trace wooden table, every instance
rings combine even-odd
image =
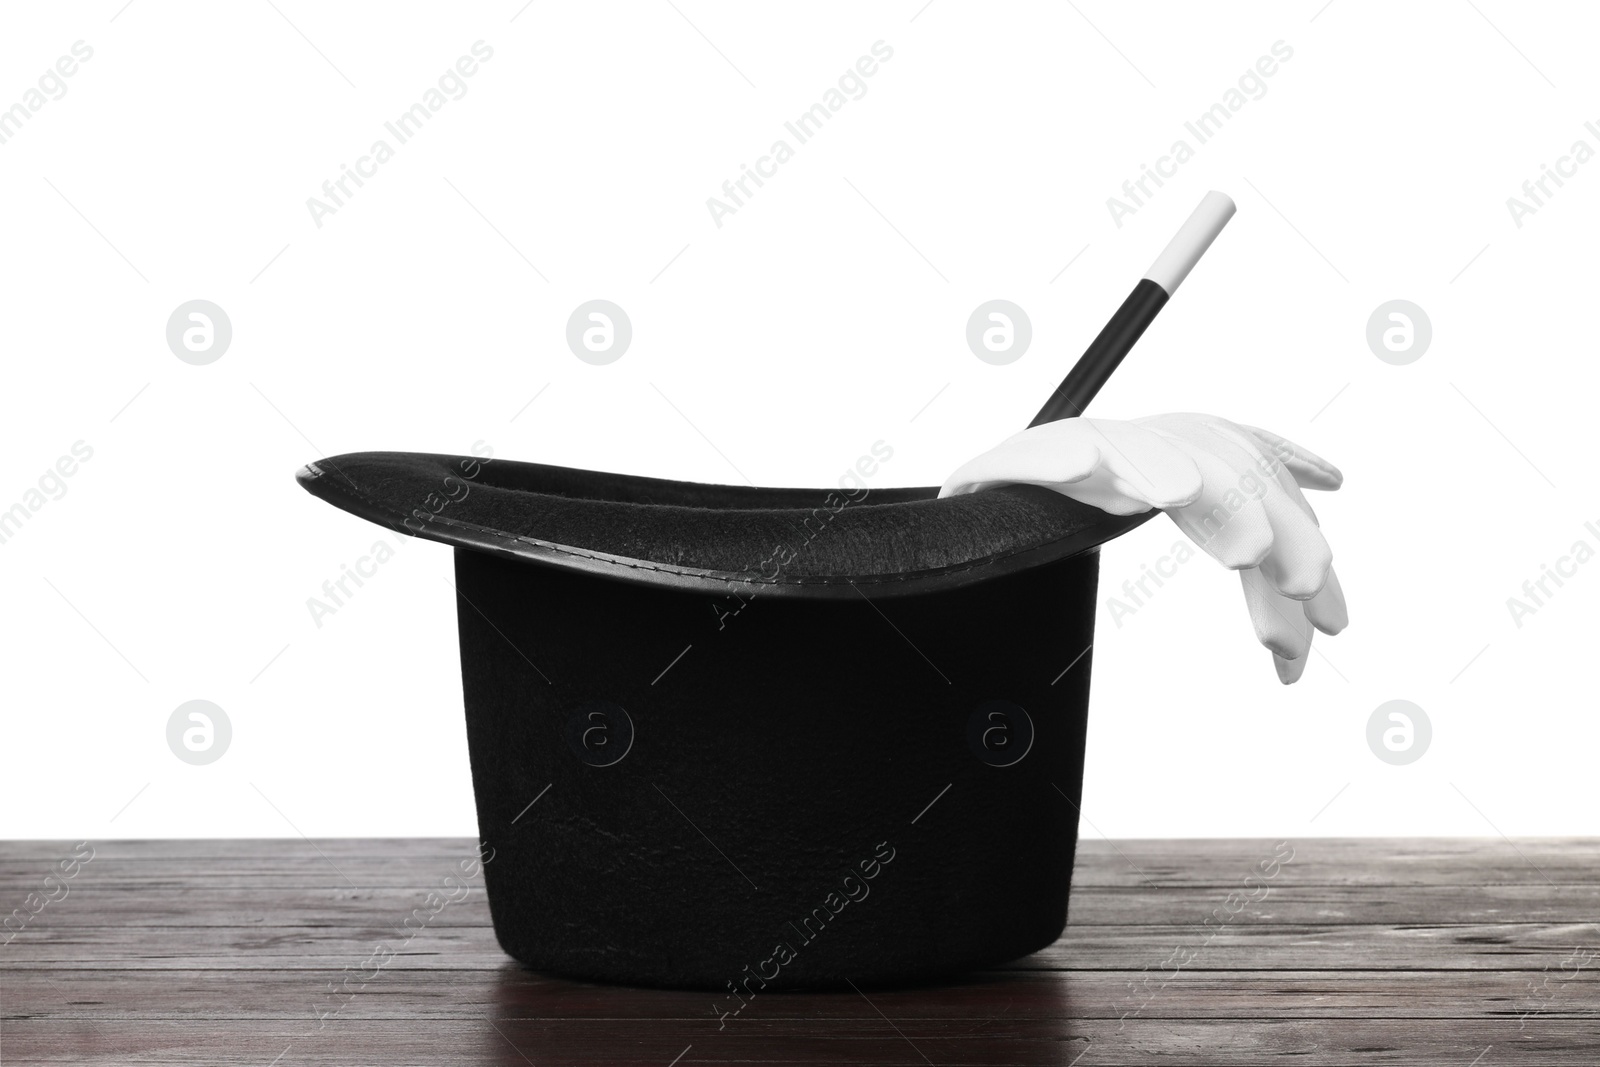
[[[1068,931],[1051,949],[950,985],[911,990],[769,995],[721,1030],[709,994],[595,986],[540,977],[516,966],[496,947],[480,883],[427,919],[396,930],[471,850],[468,840],[179,841],[91,843],[92,859],[72,863],[73,843],[0,843],[0,913],[16,907],[0,942],[0,1063],[369,1064],[734,1064],[1294,1064],[1597,1065],[1600,1053],[1600,842],[1573,840],[1306,840],[1289,842],[1293,855],[1267,883],[1245,879],[1277,846],[1271,841],[1084,841],[1078,863]],[[383,940],[404,947],[382,966],[372,961]]]

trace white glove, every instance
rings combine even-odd
[[[1343,484],[1340,472],[1328,462],[1274,434],[1207,415],[1180,413],[1124,421],[1078,418],[1061,420],[1025,430],[960,467],[943,485],[941,497],[1012,484],[1036,484],[1113,514],[1130,516],[1156,508],[1165,511],[1192,541],[1228,568],[1240,571],[1247,605],[1258,640],[1272,652],[1280,681],[1292,685],[1304,671],[1314,628],[1332,635],[1349,622],[1343,595],[1331,565],[1332,553],[1300,488],[1332,490]]]

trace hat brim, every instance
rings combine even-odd
[[[337,507],[395,531],[477,551],[644,585],[710,593],[817,598],[918,594],[953,588],[1028,569],[1089,550],[1139,525],[1155,513],[1116,517],[1040,487],[1016,485],[938,500],[936,487],[875,489],[858,486],[829,489],[762,488],[681,482],[471,456],[367,451],[331,457],[308,464],[296,476],[305,490]]]

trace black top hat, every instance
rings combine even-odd
[[[482,457],[375,452],[319,459],[298,476],[312,494],[382,526],[455,546],[463,690],[486,883],[497,937],[510,955],[543,970],[598,980],[717,989],[726,1016],[769,988],[915,981],[1011,959],[1050,944],[1064,927],[1082,775],[1099,545],[1150,516],[1115,517],[1039,487],[1012,486],[938,500],[936,488],[868,489],[853,480],[830,490],[745,488],[616,475]],[[1035,421],[1077,413],[1154,316],[1183,272],[1143,280]]]

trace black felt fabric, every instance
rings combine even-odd
[[[773,489],[699,484],[608,474],[506,460],[407,453],[373,452],[334,456],[311,465],[301,476],[308,489],[337,505],[408,532],[459,543],[472,531],[487,531],[660,565],[746,575],[769,575],[776,582],[800,582],[819,577],[899,576],[974,566],[1071,540],[1074,550],[1092,546],[1142,521],[1144,517],[1117,518],[1043,489],[1017,486],[938,501],[935,488],[849,490]]]
[[[536,969],[584,979],[709,990],[720,1010],[760,1018],[761,995],[783,989],[928,981],[1015,958],[1053,943],[1065,923],[1082,775],[1097,562],[1094,551],[957,590],[885,601],[758,598],[733,617],[718,615],[705,595],[622,583],[466,550],[456,551],[456,581],[467,726],[481,836],[492,858],[484,869],[496,933],[506,952]],[[973,714],[997,698],[1024,708],[1036,734],[1024,757],[1009,767],[990,766],[973,745]],[[572,727],[597,700],[626,709],[631,741],[613,711],[603,734],[579,743]],[[584,751],[617,754],[627,754],[607,767],[585,762]]]

